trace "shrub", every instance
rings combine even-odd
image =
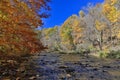
[[[100,57],[102,58],[106,58],[109,54],[109,50],[106,49],[98,52]]]
[[[113,59],[117,58],[115,59],[120,59],[120,50],[116,51],[111,51],[109,54],[108,56],[107,54],[107,58],[113,58],[111,59],[115,58]]]
[[[107,53],[103,51],[101,51],[100,50],[99,55],[101,58],[106,58],[107,57]]]

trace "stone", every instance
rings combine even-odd
[[[33,76],[28,79],[32,80],[36,78],[37,77]]]
[[[20,77],[17,77],[16,80],[20,80]]]
[[[68,66],[64,65],[63,66],[59,66],[58,68],[63,69],[68,68]]]
[[[70,78],[72,76],[69,74],[67,74],[66,77]]]

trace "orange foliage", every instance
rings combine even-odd
[[[14,54],[18,55],[19,52],[20,54],[24,52],[30,53],[34,53],[43,50],[45,48],[37,38],[37,34],[35,33],[34,29],[43,24],[41,18],[48,16],[45,14],[38,14],[37,11],[43,7],[45,7],[46,9],[47,1],[45,0],[13,0],[1,0],[0,3],[0,53],[5,54],[5,53],[10,54]]]

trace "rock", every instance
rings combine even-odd
[[[64,70],[68,73],[72,73],[76,70],[73,68],[67,68]]]
[[[94,78],[94,76],[90,76],[90,78]]]
[[[39,77],[38,73],[36,76],[37,77]]]
[[[20,72],[24,72],[25,70],[25,66],[21,66],[21,67],[16,70],[16,71]]]
[[[1,80],[12,80],[9,78],[4,78]]]
[[[103,66],[103,68],[112,68],[109,66]]]
[[[74,79],[77,80],[81,80],[79,79]]]
[[[84,65],[80,62],[74,62],[75,65]]]
[[[66,77],[70,78],[72,76],[69,74],[67,74]]]
[[[20,77],[17,77],[16,80],[20,80]]]
[[[65,79],[66,78],[65,74],[60,74],[58,75],[60,79]]]
[[[102,70],[102,72],[107,72],[107,70]]]
[[[13,65],[13,64],[17,64],[17,61],[13,60],[8,60],[7,62]]]
[[[29,78],[30,80],[37,79],[35,78],[37,77],[33,76]]]
[[[97,71],[99,69],[95,68],[94,67],[93,71]]]
[[[64,66],[60,66],[57,68],[63,69],[68,68],[68,66],[62,65]]]
[[[9,76],[9,75],[8,71],[5,71],[1,74],[4,76]]]
[[[61,66],[57,68],[64,69],[67,73],[71,73],[75,71],[75,69],[69,67],[64,65],[65,66]]]
[[[0,66],[2,63],[0,59],[0,61]]]

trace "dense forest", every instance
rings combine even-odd
[[[74,14],[67,19],[61,26],[56,26],[52,28],[48,28],[37,31],[39,35],[39,37],[43,44],[49,48],[49,50],[53,51],[57,51],[65,53],[85,53],[85,52],[101,56],[102,57],[120,58],[120,19],[120,1],[118,0],[105,0],[104,3],[95,5],[95,6],[91,4],[88,4],[88,6],[82,10],[80,10],[79,15]]]

